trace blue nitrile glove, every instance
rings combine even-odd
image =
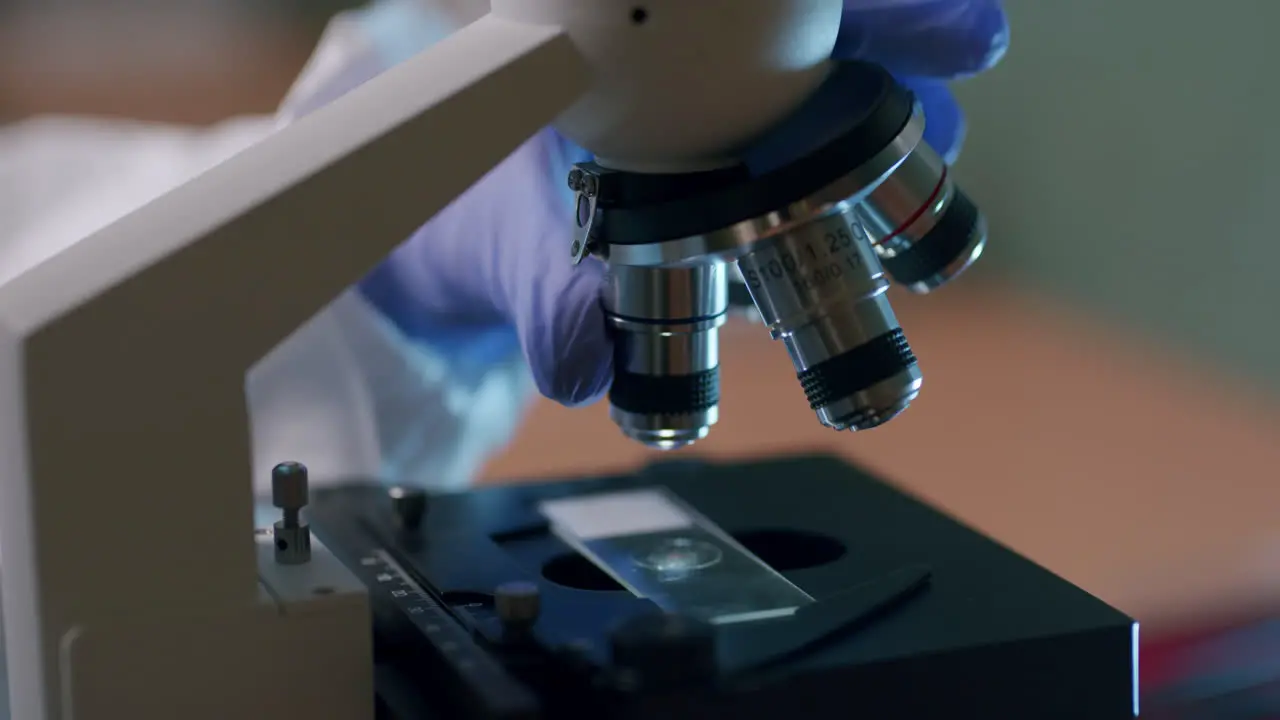
[[[361,284],[366,297],[411,337],[445,351],[460,370],[479,367],[518,348],[526,358],[541,393],[569,406],[599,399],[611,380],[611,350],[599,301],[605,268],[592,257],[576,268],[569,260],[567,242],[572,232],[572,205],[564,179],[573,163],[587,158],[581,151],[549,130],[542,132],[417,233]],[[926,139],[944,158],[953,159],[965,135],[962,113],[946,86],[948,80],[981,72],[1000,60],[1008,41],[1008,27],[999,0],[847,0],[835,55],[842,59],[865,59],[885,66],[917,94],[927,117]]]

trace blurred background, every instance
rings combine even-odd
[[[1075,0],[1068,2],[1009,2],[1014,50],[996,71],[957,87],[972,123],[968,144],[957,173],[992,221],[992,243],[980,273],[935,298],[898,298],[897,307],[926,369],[926,391],[908,414],[883,429],[855,437],[833,435],[817,425],[794,384],[788,359],[761,328],[739,323],[725,329],[723,418],[710,439],[691,452],[721,457],[821,449],[853,457],[1139,618],[1152,643],[1266,618],[1280,607],[1280,292],[1273,276],[1280,259],[1275,207],[1280,188],[1280,139],[1272,131],[1280,101],[1274,74],[1280,55],[1269,36],[1280,21],[1280,3],[1236,0],[1214,7],[1186,0]],[[201,125],[238,115],[271,112],[301,67],[330,14],[356,2],[328,0],[0,0],[0,123],[42,114],[84,114]],[[537,406],[518,439],[485,472],[490,481],[596,472],[644,463],[649,454],[618,436],[601,407],[571,411],[547,404]]]

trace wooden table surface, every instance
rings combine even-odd
[[[1260,406],[1217,374],[1181,366],[1154,350],[1136,346],[1052,306],[1003,288],[964,283],[932,298],[897,297],[895,305],[926,373],[923,394],[908,412],[882,428],[856,435],[836,433],[820,426],[805,403],[784,350],[759,326],[735,322],[722,331],[723,394],[721,420],[707,440],[686,451],[718,459],[818,450],[834,452],[862,463],[1142,620],[1145,632],[1159,633],[1225,617],[1280,608],[1280,444],[1280,411]],[[489,480],[583,474],[634,467],[654,455],[621,436],[608,418],[605,404],[573,410],[542,401],[535,407],[515,442],[486,469]]]

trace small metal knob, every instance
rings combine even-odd
[[[522,629],[530,627],[536,622],[540,614],[541,606],[540,590],[535,583],[515,581],[502,584],[495,591],[494,595],[496,612],[503,625],[513,629]]]
[[[428,509],[428,496],[424,490],[414,488],[396,487],[389,491],[393,516],[393,521],[399,529],[412,531],[420,527]]]
[[[276,562],[283,564],[302,564],[308,562],[311,556],[311,536],[309,526],[301,520],[301,510],[307,506],[309,498],[308,472],[305,466],[296,462],[284,462],[275,466],[272,471],[272,488],[273,504],[282,511],[282,518],[274,524],[273,530]]]
[[[284,462],[275,466],[272,471],[272,491],[273,503],[275,507],[285,511],[299,511],[308,504],[309,494],[308,471],[304,464],[294,462]]]

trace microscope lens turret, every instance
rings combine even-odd
[[[575,191],[578,226],[570,248],[575,261],[590,253],[606,261],[610,277],[603,305],[615,339],[615,380],[610,397],[612,418],[630,438],[666,450],[702,439],[718,418],[719,382],[718,330],[729,307],[729,275],[735,265],[762,321],[787,350],[806,398],[822,424],[840,430],[863,430],[879,426],[902,413],[919,394],[924,378],[886,294],[893,281],[916,293],[930,293],[958,275],[976,260],[986,245],[986,224],[975,205],[954,185],[945,162],[923,140],[924,117],[913,96],[880,67],[857,62],[841,64],[809,102],[823,103],[848,86],[868,88],[865,112],[853,114],[843,128],[798,154],[787,149],[804,130],[801,111],[762,138],[760,151],[731,166],[680,173],[638,172],[592,162],[576,165],[568,181]]]
[[[553,123],[558,132],[595,156],[570,171],[577,221],[569,252],[576,263],[589,254],[606,262],[610,277],[603,304],[616,345],[610,415],[627,436],[659,449],[681,447],[704,437],[718,418],[719,382],[718,332],[730,307],[729,275],[736,269],[761,319],[789,353],[804,395],[822,424],[844,431],[878,427],[906,409],[922,387],[922,374],[886,294],[891,284],[927,294],[956,277],[978,258],[987,242],[985,220],[948,174],[947,163],[923,139],[925,117],[916,97],[883,68],[868,62],[831,60],[846,4],[840,0],[704,0],[653,0],[638,14],[633,3],[616,0],[493,0],[499,15],[565,27],[596,73],[587,93]],[[716,26],[716,33],[689,34],[688,28]],[[743,20],[725,26],[725,12]]]

